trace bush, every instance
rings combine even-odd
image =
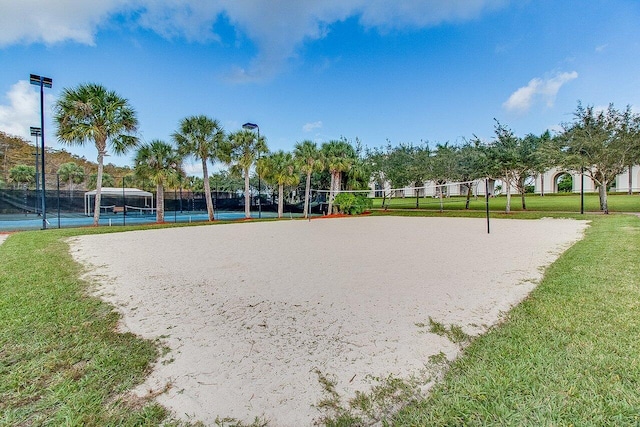
[[[334,204],[340,213],[352,215],[356,215],[360,214],[364,212],[368,209],[372,207],[372,200],[365,196],[355,195],[352,193],[339,193],[334,200]]]

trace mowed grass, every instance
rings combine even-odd
[[[541,284],[526,301],[511,312],[505,322],[471,343],[462,357],[453,363],[444,380],[425,401],[411,402],[388,422],[397,426],[446,425],[640,425],[640,282],[640,218],[628,215],[574,215],[593,221],[583,240],[572,247],[549,268]],[[91,296],[87,284],[79,278],[82,268],[73,262],[63,239],[74,235],[139,229],[144,227],[92,228],[25,232],[14,234],[0,247],[0,425],[138,426],[167,424],[167,411],[155,403],[131,399],[126,392],[143,381],[161,350],[158,344],[116,330],[118,316],[110,306]],[[532,218],[556,215],[530,212],[510,214],[510,218]],[[409,215],[435,215],[431,212],[411,211]],[[457,214],[481,217],[482,211]],[[334,425],[355,425],[338,420]]]
[[[527,211],[560,212],[580,212],[581,201],[579,194],[551,194],[543,196],[531,194],[527,194],[525,199]],[[610,212],[640,212],[640,194],[631,195],[614,193],[608,195],[608,206]],[[386,206],[391,209],[416,209],[416,197],[407,197],[405,198],[393,198],[386,201]],[[442,199],[443,210],[465,210],[466,197],[455,196]],[[586,193],[584,197],[584,212],[600,212],[599,197],[596,193]],[[418,199],[419,209],[434,210],[440,210],[440,198],[422,197]],[[504,211],[506,207],[506,196],[501,195],[489,199],[490,211]],[[486,202],[484,196],[476,199],[472,197],[469,210],[486,210]],[[523,210],[520,195],[512,195],[511,202],[511,211],[518,212]],[[373,208],[382,208],[382,198],[374,198]]]
[[[10,236],[0,247],[0,426],[28,426],[132,426],[157,425],[167,416],[167,411],[158,405],[129,398],[126,392],[144,380],[159,352],[157,345],[128,333],[116,333],[118,316],[108,305],[89,295],[86,283],[79,279],[81,268],[70,258],[68,245],[62,239],[73,235],[105,231],[104,229],[37,231],[18,233]]]
[[[546,426],[590,425],[597,426],[640,426],[640,280],[640,219],[632,216],[616,215],[590,217],[594,224],[587,231],[585,239],[572,247],[547,270],[544,280],[523,303],[510,312],[506,321],[472,343],[461,357],[452,364],[442,383],[435,387],[427,400],[409,405],[393,418],[393,426],[485,426],[489,425]]]

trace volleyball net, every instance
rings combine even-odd
[[[394,188],[389,187],[381,188],[377,187],[361,190],[339,190],[335,195],[343,193],[352,194],[356,196],[371,199],[373,208],[406,208],[441,209],[463,209],[466,205],[468,196],[473,200],[485,196],[485,190],[484,181],[480,180],[470,181],[448,182],[440,183],[430,182],[422,186]],[[330,190],[311,189],[311,203],[329,204]]]
[[[150,207],[141,207],[126,205],[125,208],[127,215],[147,216],[154,215],[155,215],[156,211],[156,208]]]

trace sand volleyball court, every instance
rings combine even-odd
[[[96,293],[123,313],[121,328],[151,339],[160,338],[171,350],[156,366],[147,381],[135,391],[140,394],[168,389],[156,399],[183,419],[199,420],[210,426],[217,418],[232,417],[249,423],[259,416],[274,426],[310,426],[323,415],[316,405],[324,396],[317,372],[336,380],[336,391],[347,397],[371,387],[373,377],[419,377],[430,356],[441,352],[454,359],[460,346],[424,328],[430,318],[445,325],[459,325],[469,334],[481,333],[534,288],[544,268],[583,235],[587,222],[571,220],[492,220],[491,234],[487,235],[485,219],[439,218],[366,217],[217,225],[140,231],[76,237],[70,240],[72,256],[87,267],[87,278],[96,284]]]

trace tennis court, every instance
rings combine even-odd
[[[571,220],[493,220],[490,235],[483,219],[451,218],[365,217],[216,225],[83,236],[71,239],[71,252],[77,260],[87,266],[87,277],[96,283],[96,293],[116,306],[123,316],[121,328],[154,340],[161,337],[171,349],[137,393],[141,395],[170,388],[156,398],[181,418],[213,424],[216,418],[231,417],[250,423],[258,415],[276,426],[310,425],[324,414],[316,406],[324,396],[317,372],[336,380],[336,391],[347,398],[372,387],[372,377],[415,377],[427,381],[421,377],[429,357],[443,352],[449,360],[457,356],[460,346],[424,328],[430,318],[445,325],[458,325],[470,336],[484,332],[533,289],[545,267],[582,236],[588,222]]]
[[[139,209],[129,209],[126,216],[121,213],[106,213],[100,216],[99,226],[119,226],[128,225],[151,224],[156,222],[155,211],[148,209],[144,211]],[[0,231],[35,230],[43,228],[43,221],[42,216],[33,214],[14,214],[10,215],[0,215]],[[55,214],[48,214],[46,220],[47,228],[64,228],[92,226],[94,217],[80,214],[64,214],[59,216]],[[165,213],[165,223],[186,223],[208,221],[208,213],[201,211],[171,211]],[[244,212],[217,211],[214,215],[215,220],[228,220],[241,219],[245,217]],[[261,218],[274,218],[278,215],[273,212],[261,212]],[[252,211],[252,217],[257,219],[258,213]],[[291,218],[300,216],[300,214],[290,214]]]

